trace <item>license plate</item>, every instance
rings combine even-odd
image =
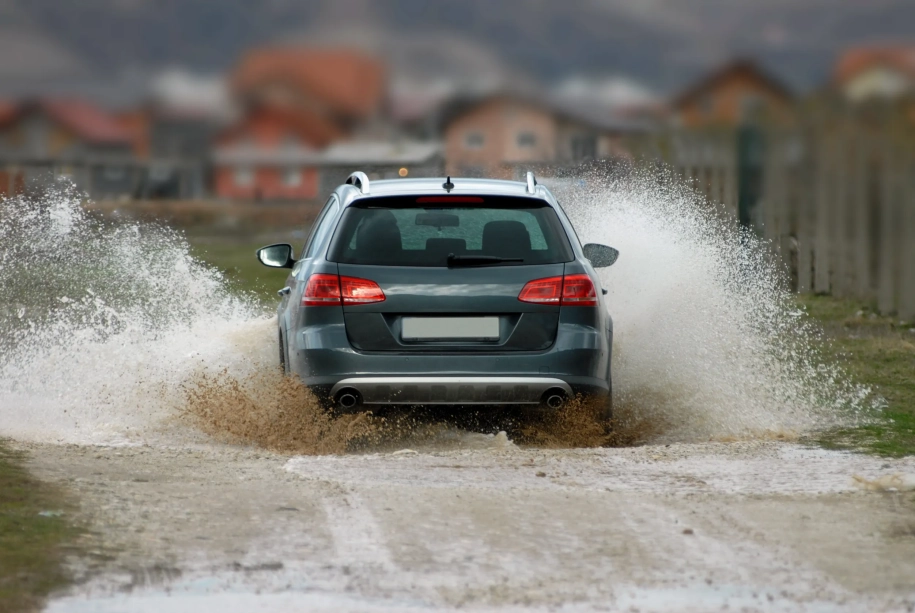
[[[496,340],[500,338],[498,317],[440,317],[428,318],[406,317],[402,321],[402,339],[407,341],[412,340]]]

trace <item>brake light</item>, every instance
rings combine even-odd
[[[573,274],[564,277],[561,305],[566,306],[598,306],[598,301],[596,291],[593,283],[590,277],[586,274]]]
[[[574,306],[598,306],[598,299],[594,285],[590,277],[586,274],[576,274],[563,277],[553,277],[535,280],[527,283],[518,296],[518,300],[524,302],[549,305]]]
[[[313,274],[308,280],[302,299],[302,306],[333,306],[341,304],[340,281],[338,275],[324,274]]]
[[[351,277],[341,276],[340,282],[343,305],[356,305],[381,302],[385,301],[385,295],[380,287],[376,282],[369,280]]]
[[[476,196],[424,196],[416,199],[417,204],[455,204],[459,203],[470,204],[481,204],[485,201],[483,198]]]
[[[376,282],[364,279],[330,274],[313,274],[308,280],[302,299],[302,306],[326,306],[357,305],[381,302],[385,300],[384,292]]]
[[[540,279],[528,282],[523,288],[518,297],[519,301],[531,303],[559,305],[561,303],[563,276]]]

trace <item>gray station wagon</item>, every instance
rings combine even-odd
[[[508,405],[557,409],[574,396],[596,397],[606,419],[611,415],[611,371],[612,323],[596,268],[612,265],[619,253],[613,248],[595,244],[581,245],[569,220],[551,193],[528,172],[526,182],[453,178],[370,181],[363,172],[355,172],[333,193],[316,219],[298,260],[289,244],[270,245],[257,251],[257,258],[266,266],[291,269],[278,311],[279,360],[286,372],[297,376],[322,399],[341,411],[369,410],[382,405]]]

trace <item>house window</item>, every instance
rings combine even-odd
[[[302,174],[300,168],[287,168],[283,173],[283,184],[287,187],[297,187],[301,185],[302,181]]]
[[[254,181],[254,171],[249,167],[239,167],[235,169],[234,176],[235,184],[240,187],[249,187],[253,185]]]
[[[518,148],[531,148],[535,146],[537,141],[536,134],[532,132],[528,131],[520,132],[516,135],[516,140]]]
[[[476,131],[465,133],[464,143],[466,149],[478,149],[483,147],[485,140],[483,133]]]

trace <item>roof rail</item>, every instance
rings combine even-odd
[[[534,194],[535,192],[535,187],[537,184],[537,182],[533,172],[529,170],[526,174],[527,193]]]
[[[345,183],[359,188],[362,194],[369,194],[370,188],[370,182],[366,174],[360,171],[356,171],[349,175],[345,182]]]

